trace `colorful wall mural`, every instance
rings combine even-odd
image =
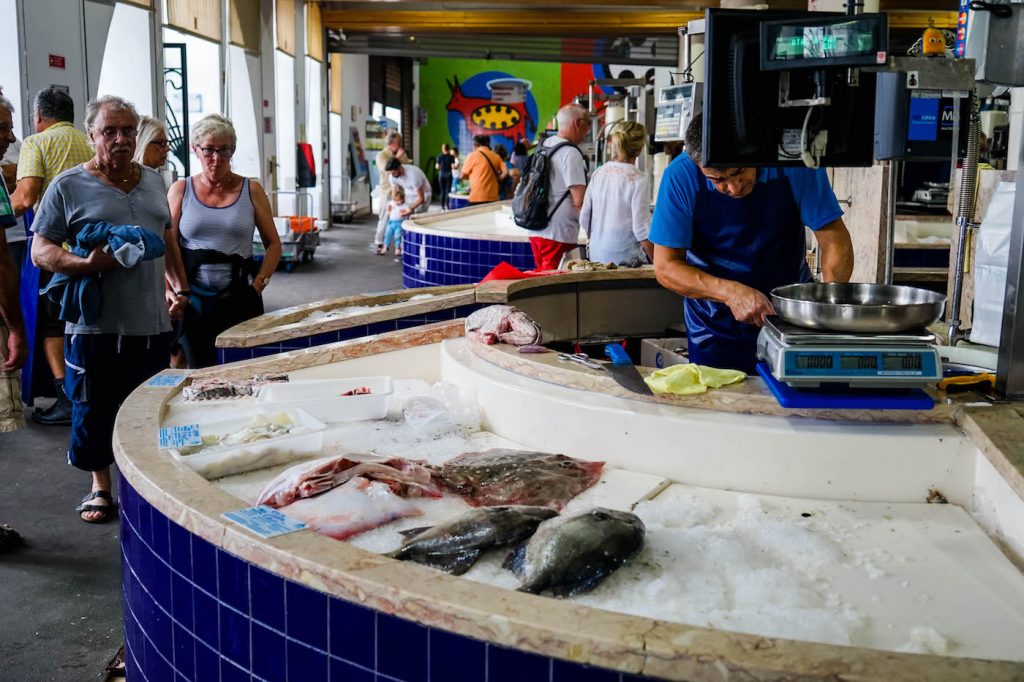
[[[554,126],[554,117],[560,107],[577,95],[588,91],[589,82],[594,78],[633,77],[633,72],[621,72],[622,68],[632,69],[636,73],[653,77],[653,70],[646,67],[617,67],[605,65],[548,63],[515,61],[441,58],[430,58],[420,66],[420,106],[427,111],[427,125],[420,129],[420,147],[417,162],[423,167],[440,152],[441,143],[455,144],[463,157],[472,150],[472,137],[477,134],[489,135],[492,148],[501,143],[510,151],[519,137],[535,140],[540,132]]]

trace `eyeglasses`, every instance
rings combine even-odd
[[[113,127],[106,127],[101,129],[96,129],[107,141],[114,141],[121,135],[128,139],[132,139],[136,137],[138,130],[134,127],[125,127],[121,128]]]
[[[165,140],[160,141],[156,140],[152,140],[147,144],[156,146],[161,149],[167,149],[170,145],[169,141]]]
[[[200,151],[203,157],[208,159],[213,157],[215,154],[221,158],[227,159],[232,157],[235,151],[235,147],[222,147],[218,148],[212,147],[197,147],[195,148]]]

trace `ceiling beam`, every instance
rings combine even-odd
[[[546,9],[540,22],[536,10],[522,9],[482,10],[477,11],[380,9],[378,2],[375,9],[324,9],[323,22],[326,27],[340,29],[352,33],[413,35],[418,34],[448,34],[453,33],[563,36],[611,36],[673,34],[690,20],[702,18],[702,11],[628,11],[605,9],[580,10],[575,6],[559,9]],[[888,11],[890,28],[924,28],[932,24],[938,28],[954,28],[958,17],[955,11],[893,10]],[[914,0],[891,0],[889,4],[914,2]],[[533,0],[515,0],[515,4],[529,3]],[[773,7],[783,8],[777,1]],[[800,0],[786,0],[788,4]]]

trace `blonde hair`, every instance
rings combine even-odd
[[[139,118],[135,155],[133,160],[140,164],[143,164],[143,158],[149,144],[159,132],[164,132],[166,137],[166,128],[163,122],[152,117],[144,115]]]
[[[393,183],[391,186],[392,192],[392,197],[400,197],[404,201],[406,194],[404,189],[402,186]]]
[[[612,126],[607,136],[606,153],[606,158],[610,160],[632,162],[643,151],[646,144],[647,133],[644,125],[634,121],[619,121]]]
[[[227,137],[231,139],[231,144],[235,145],[237,141],[236,131],[231,120],[218,114],[210,114],[193,124],[190,131],[190,145],[197,145],[201,143],[204,138],[209,136],[218,137]]]

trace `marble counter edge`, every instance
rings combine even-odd
[[[218,348],[245,348],[385,321],[407,316],[427,313],[473,304],[477,301],[471,284],[400,290],[382,293],[348,296],[305,304],[259,316],[228,329],[217,337],[216,344]],[[352,306],[361,306],[378,305],[380,309],[345,317],[307,322],[301,319],[281,324],[276,321],[300,314],[304,317],[316,311],[330,311]],[[431,299],[410,300],[414,295],[433,294]]]
[[[499,367],[546,382],[580,390],[598,392],[628,399],[668,406],[746,414],[845,421],[869,421],[883,423],[956,423],[956,409],[939,403],[931,410],[803,409],[782,408],[759,377],[749,376],[742,383],[688,396],[665,395],[649,396],[634,393],[624,388],[604,373],[579,366],[574,363],[558,363],[554,353],[525,355],[517,353],[515,347],[501,344],[489,346],[476,341],[466,345],[478,357]],[[653,372],[650,368],[637,367],[642,376]]]
[[[639,268],[618,268],[614,270],[579,272],[554,272],[544,276],[515,280],[492,280],[480,283],[476,289],[476,302],[481,303],[504,303],[509,301],[509,297],[522,292],[534,289],[569,284],[603,282],[657,280],[652,265]]]

